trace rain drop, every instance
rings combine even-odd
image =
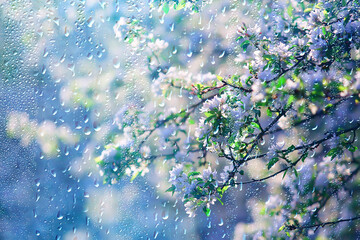
[[[60,220],[64,219],[63,218],[63,216],[59,210],[57,214],[57,219]]]

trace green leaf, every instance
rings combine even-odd
[[[325,37],[327,32],[325,26],[322,27],[322,32]]]
[[[168,2],[166,2],[163,4],[163,8],[162,9],[165,14],[168,14],[169,10],[169,6]]]
[[[102,163],[103,165],[103,161],[101,157],[99,156],[95,158],[95,161],[96,163],[101,165]]]
[[[268,163],[267,165],[268,169],[269,171],[270,169],[270,168],[276,164],[279,160],[279,158],[277,157],[273,157]]]
[[[175,10],[179,10],[185,7],[186,5],[186,0],[180,0],[179,3],[175,4],[174,7]]]
[[[195,124],[195,121],[191,118],[189,118],[189,124],[191,125]]]
[[[214,116],[214,114],[210,112],[205,112],[204,115],[209,118],[209,117]]]
[[[171,192],[172,194],[173,195],[176,189],[175,185],[172,185],[171,187],[166,190],[166,192]]]
[[[344,141],[346,142],[341,142],[342,147],[343,146],[351,152],[354,152],[359,148],[353,145],[351,144],[353,143],[348,142]]]
[[[305,160],[308,156],[308,152],[306,152],[303,156],[301,160],[302,160],[303,163]]]
[[[283,175],[282,178],[283,180],[285,178],[287,171],[288,170],[285,170]]]
[[[264,207],[260,210],[259,214],[263,216],[265,215],[267,211],[266,207]]]
[[[240,36],[235,40],[238,41],[244,38],[243,36]]]
[[[294,95],[290,95],[288,99],[286,107],[289,107],[294,101],[295,100],[295,96]]]
[[[221,198],[225,192],[230,186],[226,185],[228,186],[225,186],[221,188],[217,188],[216,190],[217,192],[220,196]]]
[[[251,43],[250,40],[246,40],[242,42],[240,46],[245,52],[247,48],[250,44]]]
[[[222,205],[224,205],[224,203],[222,202],[220,198],[216,197],[217,199],[221,204]]]
[[[275,58],[274,55],[264,54],[263,57],[265,60],[269,61],[273,61],[277,58]]]
[[[359,148],[357,147],[352,145],[348,145],[347,148],[350,152],[354,152]]]
[[[231,186],[225,186],[221,189],[222,191],[222,193],[226,193],[224,192]]]
[[[286,84],[286,78],[283,76],[282,76],[278,79],[277,84],[277,88],[280,88]]]
[[[132,181],[138,176],[140,172],[139,171],[135,171],[137,172],[134,172],[130,180],[130,182],[134,182]]]
[[[247,129],[250,134],[254,133],[254,128],[250,127],[247,128]]]
[[[293,169],[294,173],[297,178],[299,177],[297,170],[294,168]]]
[[[209,217],[211,213],[211,211],[209,207],[208,209],[205,205],[203,208],[203,210],[207,217]]]
[[[337,147],[330,149],[328,153],[325,155],[331,157],[331,161],[332,160],[337,156],[342,154],[343,152],[342,148],[340,147],[341,146]]]
[[[251,122],[251,125],[256,128],[260,129],[260,125],[259,124],[255,122]]]
[[[272,113],[270,109],[271,108],[267,108],[267,115],[270,117],[272,117]]]
[[[292,145],[286,150],[285,154],[288,154],[294,151],[296,147],[293,145]]]
[[[221,88],[220,87],[219,94],[220,94],[224,92],[224,89],[225,91],[227,87],[225,86]]]
[[[287,12],[290,18],[291,17],[292,19],[293,15],[293,8],[290,4],[287,9]]]
[[[129,44],[131,44],[134,40],[134,38],[132,37],[130,37],[127,39]]]
[[[196,172],[190,172],[188,175],[188,177],[199,175],[202,173],[198,172],[194,171]]]

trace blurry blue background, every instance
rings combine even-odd
[[[0,226],[0,239],[210,239],[233,238],[238,222],[250,222],[251,218],[244,204],[246,198],[253,198],[256,194],[244,189],[231,193],[225,197],[226,206],[216,205],[209,219],[201,213],[195,218],[187,218],[182,203],[165,191],[169,187],[167,167],[160,161],[150,168],[151,173],[130,183],[129,179],[125,179],[114,185],[104,185],[94,160],[101,152],[103,145],[109,142],[117,128],[113,123],[114,115],[126,102],[141,105],[154,100],[150,90],[151,80],[162,70],[172,66],[183,67],[194,73],[220,73],[225,75],[236,72],[234,51],[236,35],[236,23],[240,21],[251,21],[250,17],[243,18],[242,12],[248,13],[243,4],[224,1],[217,1],[197,15],[187,11],[171,11],[166,16],[155,8],[150,10],[148,1],[62,0],[16,0],[12,1],[0,0],[0,66]],[[133,48],[115,37],[113,27],[120,17],[134,17],[141,20],[141,24],[153,35],[168,42],[169,46],[160,57],[160,68],[149,68],[146,52]],[[238,5],[245,11],[237,11]]]

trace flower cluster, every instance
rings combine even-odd
[[[184,165],[178,164],[170,171],[170,175],[169,182],[173,185],[166,191],[174,192],[178,193],[184,202],[187,214],[191,217],[195,217],[195,212],[200,206],[206,214],[208,217],[210,214],[210,205],[215,203],[216,197],[214,193],[218,187],[217,174],[216,170],[212,171],[213,170],[209,167],[203,170],[202,174],[199,172],[189,171],[185,172]],[[188,165],[185,168],[192,167]]]
[[[149,49],[155,54],[160,52],[168,47],[168,43],[163,40],[154,38],[153,34],[147,32],[145,28],[141,26],[140,21],[134,18],[127,18],[121,17],[116,23],[113,28],[114,33],[116,38],[122,41],[124,41],[131,45],[135,50],[139,50],[145,47]]]
[[[147,167],[148,163],[142,160],[142,155],[139,151],[134,151],[134,147],[130,146],[118,146],[113,144],[109,144],[95,160],[100,168],[101,166],[100,175],[105,176],[104,182],[108,182],[113,184],[117,182],[118,179],[124,176],[128,176],[131,177],[131,181],[135,179],[139,175],[144,175],[149,171]]]
[[[245,24],[239,26],[235,62],[242,67],[234,75],[223,77],[209,73],[194,74],[189,70],[177,67],[162,68],[159,63],[158,73],[152,80],[152,93],[168,100],[177,92],[186,107],[178,109],[165,101],[147,112],[151,116],[148,130],[141,125],[141,117],[128,118],[121,110],[117,118],[120,126],[128,126],[134,130],[128,130],[132,139],[136,139],[132,144],[116,149],[116,155],[105,153],[99,162],[102,169],[111,167],[116,159],[106,164],[108,155],[115,158],[120,154],[123,172],[113,171],[106,174],[117,178],[133,172],[143,173],[150,160],[161,158],[172,161],[169,181],[171,185],[168,191],[176,194],[184,203],[187,212],[191,217],[199,207],[209,216],[211,207],[229,188],[245,184],[263,182],[267,187],[268,200],[261,202],[265,209],[260,213],[276,220],[276,224],[264,221],[263,229],[246,233],[256,237],[261,235],[266,238],[286,237],[302,238],[314,233],[311,226],[323,226],[320,212],[334,195],[340,192],[360,168],[357,159],[358,150],[356,132],[360,127],[358,119],[359,109],[359,54],[360,44],[359,3],[355,1],[300,1],[278,2],[263,0],[258,25],[251,27]],[[169,46],[161,38],[146,43],[150,49],[160,51]],[[150,142],[155,151],[144,154],[138,150]],[[216,168],[201,169],[205,166],[216,166],[214,162],[225,167],[218,177]],[[353,113],[345,116],[341,108],[351,109]],[[347,207],[338,202],[338,206]]]

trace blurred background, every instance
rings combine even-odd
[[[258,194],[265,185],[251,186],[255,191],[250,191],[244,187],[225,195],[226,206],[215,205],[209,218],[200,213],[194,218],[187,218],[182,203],[165,191],[168,187],[168,167],[160,160],[150,167],[151,174],[136,179],[132,184],[127,178],[113,185],[104,184],[94,160],[96,156],[100,155],[104,145],[110,142],[117,127],[114,121],[116,114],[125,104],[158,104],[158,97],[151,93],[151,81],[171,66],[184,70],[190,76],[209,73],[224,75],[239,73],[238,60],[243,58],[236,45],[237,26],[243,22],[254,23],[257,17],[252,17],[252,6],[242,1],[217,1],[205,6],[199,14],[188,10],[170,11],[166,14],[153,1],[91,0],[0,0],[0,147],[0,239],[235,239],[244,239],[241,233],[242,223],[252,222],[252,217],[245,202],[250,199],[267,200]],[[116,33],[115,25],[122,17],[138,19],[148,33],[167,42],[166,46],[156,58],[148,58],[153,53],[146,48],[126,43]],[[257,205],[254,201],[250,208],[255,209]]]

